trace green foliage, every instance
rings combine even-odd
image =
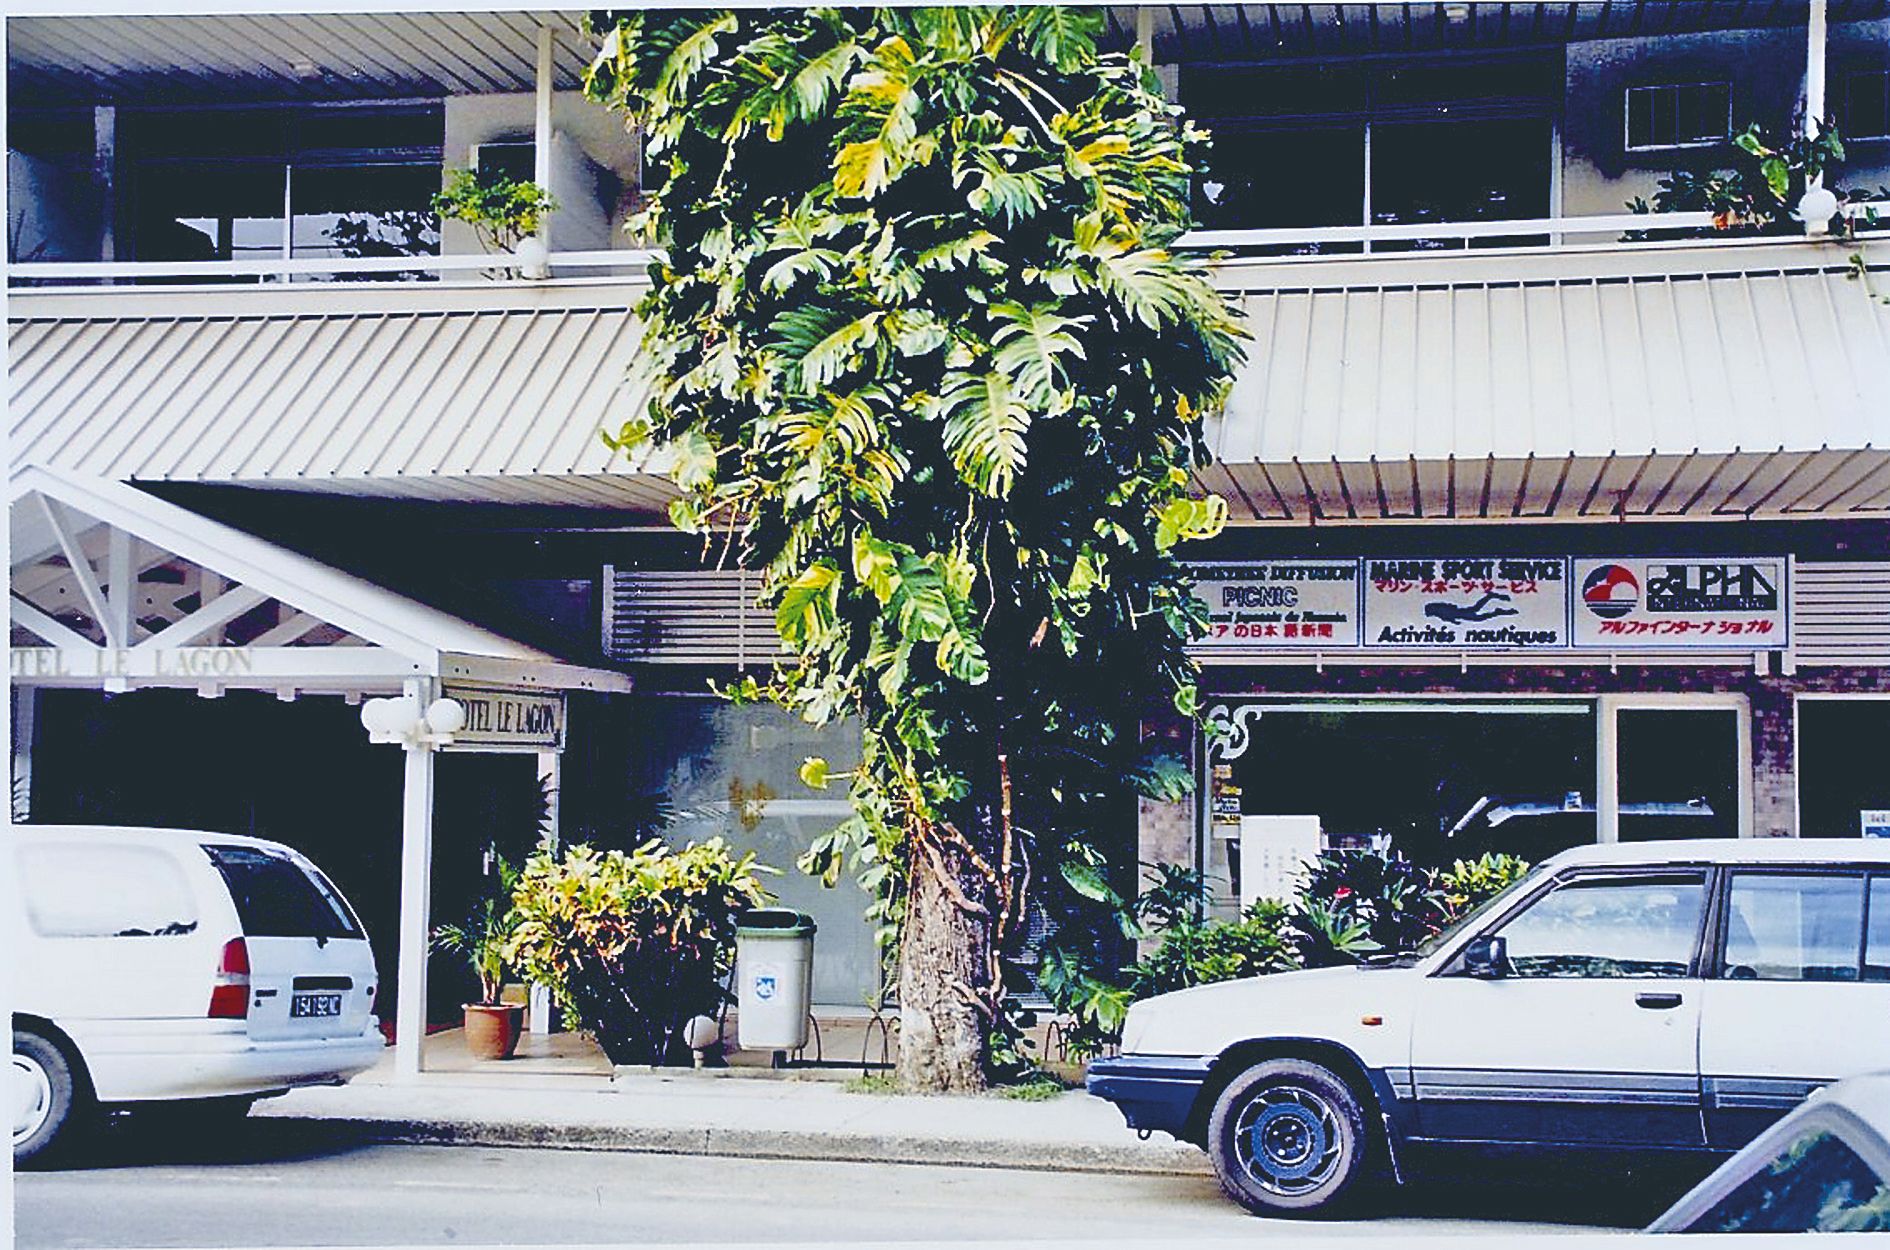
[[[510,949],[519,928],[521,917],[512,904],[512,893],[519,879],[519,871],[502,857],[494,856],[497,889],[475,900],[472,909],[463,921],[436,926],[432,934],[432,945],[436,950],[463,955],[478,981],[481,1005],[499,1005],[507,973],[513,964]]]
[[[1519,857],[1498,853],[1490,853],[1470,861],[1458,860],[1449,868],[1434,874],[1436,890],[1433,903],[1437,910],[1435,928],[1448,927],[1521,878],[1531,866]]]
[[[1730,170],[1695,171],[1677,170],[1661,181],[1651,203],[1638,197],[1626,205],[1633,213],[1709,212],[1714,215],[1716,229],[1741,233],[1798,233],[1802,228],[1793,213],[1811,181],[1833,177],[1848,158],[1835,122],[1825,121],[1814,139],[1796,128],[1783,140],[1772,138],[1756,122],[1733,138],[1728,155],[1735,164]],[[1840,203],[1873,198],[1863,190],[1847,191],[1831,187]],[[1636,238],[1667,238],[1688,232],[1652,231],[1634,233]],[[1829,226],[1843,234],[1843,223],[1835,217]]]
[[[1001,948],[1019,939],[1030,894],[1073,892],[1079,905],[1107,908],[1115,889],[1096,868],[1095,837],[1133,786],[1174,792],[1176,772],[1152,761],[1133,730],[1138,713],[1171,702],[1192,709],[1195,670],[1184,649],[1206,626],[1176,547],[1219,530],[1226,505],[1190,496],[1193,469],[1207,462],[1200,417],[1224,401],[1244,331],[1197,261],[1167,250],[1187,226],[1193,132],[1134,58],[1098,54],[1099,9],[1017,7],[608,12],[592,19],[604,39],[586,87],[642,130],[653,179],[642,229],[668,249],[639,312],[649,407],[606,434],[615,448],[669,447],[679,526],[728,536],[761,583],[792,658],[745,695],[770,698],[816,724],[851,716],[863,729],[863,763],[849,780],[854,817],[812,844],[802,866],[830,880],[851,869],[875,894],[886,941],[902,916],[911,871],[945,876],[988,933],[988,976],[971,990],[988,1024],[997,1024]]]
[[[443,220],[456,220],[472,226],[483,248],[489,252],[513,252],[523,239],[537,233],[544,217],[559,206],[549,191],[533,182],[515,180],[503,174],[482,176],[471,168],[457,168],[450,171],[446,187],[431,198],[431,209]]]
[[[532,981],[545,985],[593,1033],[613,1063],[662,1063],[681,1024],[696,1014],[714,1014],[723,999],[722,983],[731,965],[736,921],[742,913],[767,901],[753,854],[734,856],[719,838],[677,850],[654,840],[629,853],[573,846],[559,853],[546,849],[530,857],[511,894],[517,917],[506,955]]]
[[[1368,954],[1409,950],[1436,928],[1437,890],[1430,877],[1403,858],[1367,851],[1330,851],[1306,867],[1289,923],[1301,967],[1319,967],[1358,962]]]

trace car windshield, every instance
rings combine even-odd
[[[1542,865],[1535,865],[1509,886],[1488,898],[1451,924],[1424,939],[1410,952],[1377,962],[1402,966],[1410,966],[1434,954],[1453,938],[1468,929],[1527,886],[1539,879],[1542,874]]]
[[[1689,1232],[1890,1232],[1890,1186],[1856,1152],[1828,1130],[1818,1129],[1794,1141],[1787,1149],[1731,1191],[1685,1229]]]

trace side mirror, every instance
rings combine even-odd
[[[1503,936],[1479,936],[1471,941],[1464,949],[1462,956],[1463,971],[1468,976],[1486,979],[1495,979],[1505,977],[1509,970],[1506,941]]]

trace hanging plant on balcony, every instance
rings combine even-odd
[[[1801,225],[1824,224],[1835,234],[1847,233],[1851,225],[1837,215],[1845,204],[1890,197],[1890,191],[1880,187],[1875,193],[1830,187],[1835,204],[1828,223],[1799,222],[1797,212],[1809,186],[1818,180],[1828,185],[1848,157],[1835,122],[1825,122],[1814,138],[1796,130],[1788,139],[1773,139],[1756,122],[1734,138],[1735,168],[1702,172],[1678,170],[1660,181],[1652,202],[1638,196],[1626,205],[1634,214],[1712,212],[1715,230],[1752,234],[1797,233]],[[1698,232],[1635,232],[1637,238],[1680,237]]]
[[[560,206],[549,191],[535,182],[515,180],[503,174],[483,175],[470,168],[451,169],[446,187],[432,197],[431,206],[443,221],[459,221],[472,227],[483,249],[494,254],[515,252],[521,241],[538,233],[545,217]]]

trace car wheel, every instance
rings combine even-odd
[[[84,1095],[71,1062],[59,1047],[37,1032],[15,1029],[12,1036],[11,1087],[14,1100],[13,1157],[16,1164],[35,1158],[70,1136]]]
[[[1256,1214],[1305,1214],[1330,1208],[1351,1188],[1364,1169],[1367,1144],[1364,1117],[1357,1098],[1342,1080],[1325,1067],[1300,1060],[1280,1059],[1263,1062],[1238,1075],[1216,1100],[1208,1126],[1209,1153],[1224,1192]]]

